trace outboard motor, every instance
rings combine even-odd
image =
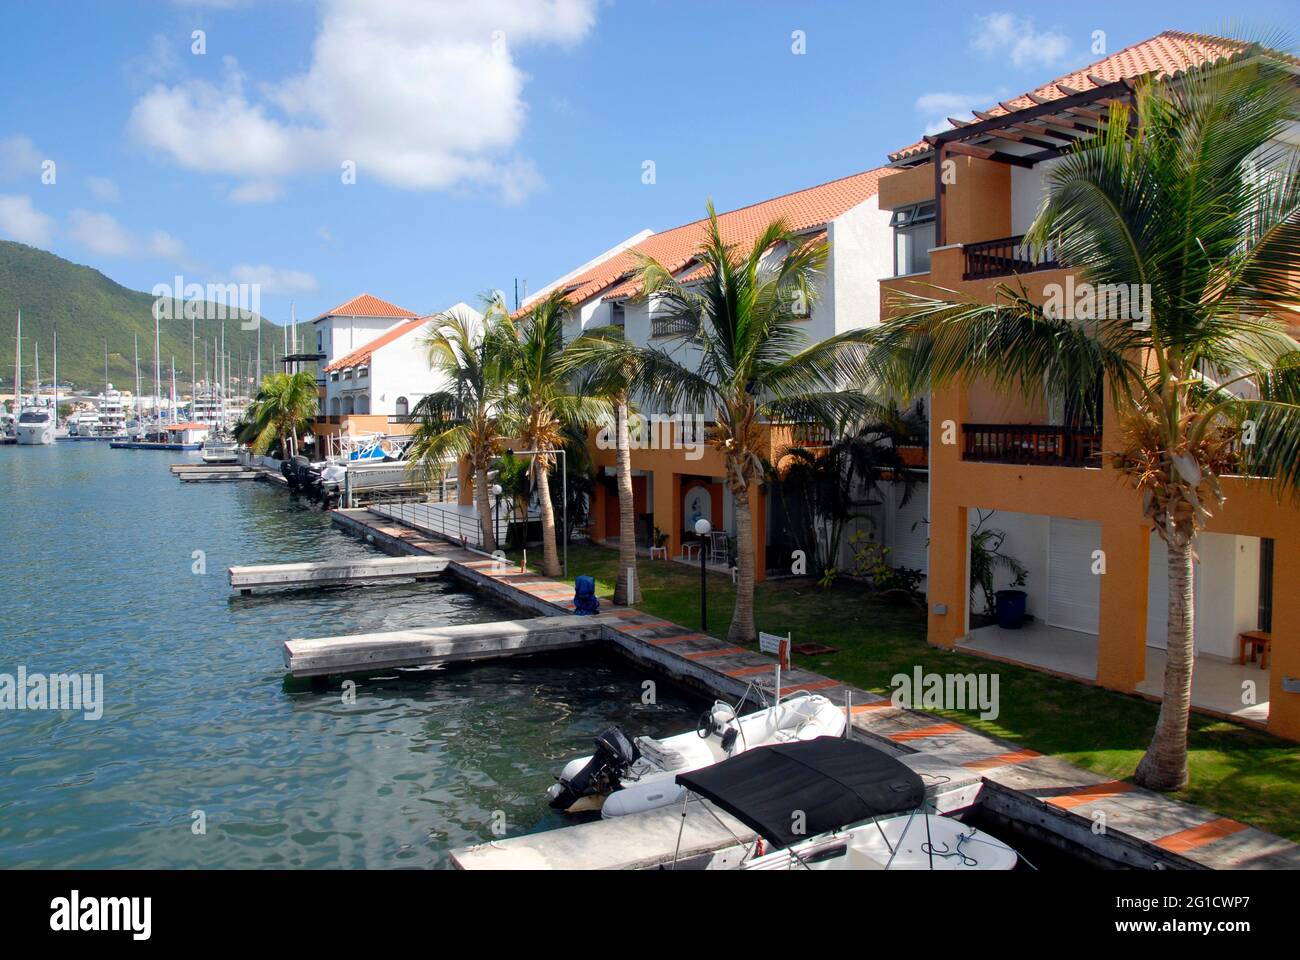
[[[641,755],[635,744],[617,727],[611,727],[595,739],[595,750],[590,762],[568,780],[562,777],[549,789],[550,806],[565,811],[582,797],[607,794],[620,787],[621,779]]]

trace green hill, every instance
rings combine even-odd
[[[57,327],[59,344],[59,380],[78,388],[96,391],[103,386],[105,342],[109,353],[109,379],[122,390],[134,390],[133,334],[139,334],[142,393],[153,393],[154,297],[149,293],[129,290],[92,268],[72,263],[45,251],[14,242],[0,240],[0,384],[6,392],[12,389],[16,317],[21,307],[23,322],[23,389],[31,390],[34,343],[39,343],[42,381],[48,384],[52,373],[53,330]],[[164,391],[169,387],[171,357],[175,357],[178,390],[189,391],[191,348],[191,323],[189,319],[162,319],[160,333]],[[256,356],[257,329],[244,330],[239,319],[229,319],[224,322],[226,352],[235,359]],[[213,343],[221,337],[222,320],[201,319],[194,322],[197,351],[195,364],[200,380],[204,372],[203,339]],[[264,373],[271,370],[273,348],[279,353],[283,328],[261,318]],[[217,316],[204,309],[203,316]]]

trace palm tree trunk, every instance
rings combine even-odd
[[[732,620],[727,637],[730,643],[752,643],[756,636],[754,621],[753,599],[755,583],[753,528],[747,487],[734,480],[730,486],[734,502],[734,510],[737,533],[737,581],[735,605]],[[728,473],[734,477],[738,467],[730,466]]]
[[[480,518],[484,551],[491,553],[496,550],[495,532],[488,493],[487,471],[485,466],[480,466],[475,471],[474,480],[476,505]]]
[[[557,577],[561,575],[561,569],[558,557],[554,510],[550,495],[548,466],[540,456],[534,465],[537,472],[537,488],[539,496],[542,521],[543,551],[543,575],[550,577]]]
[[[619,505],[619,568],[615,585],[614,604],[631,605],[640,602],[639,578],[636,574],[636,559],[634,497],[630,461],[630,442],[628,426],[628,411],[625,397],[620,397],[617,406],[617,431],[616,458]],[[629,573],[632,581],[629,588]]]
[[[1168,546],[1168,611],[1165,673],[1161,706],[1154,736],[1135,773],[1136,783],[1155,790],[1176,790],[1186,786],[1188,779],[1187,737],[1194,663],[1193,556],[1192,544],[1170,542]]]

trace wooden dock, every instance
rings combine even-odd
[[[257,588],[313,587],[398,578],[426,579],[442,573],[448,565],[448,560],[438,557],[424,556],[386,557],[363,557],[347,560],[229,567],[230,586],[246,594]]]
[[[284,643],[285,668],[295,677],[305,677],[352,673],[395,667],[431,665],[530,655],[577,648],[600,641],[603,635],[603,624],[588,617],[568,615],[481,624],[471,624],[310,639],[292,639]]]

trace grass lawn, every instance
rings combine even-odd
[[[1131,776],[1152,734],[1159,707],[1151,702],[966,654],[941,650],[925,644],[925,610],[908,604],[876,601],[859,585],[844,580],[825,590],[808,579],[774,581],[757,584],[755,603],[757,627],[776,633],[792,632],[796,643],[816,641],[838,649],[833,655],[794,658],[795,664],[883,695],[891,694],[890,680],[897,672],[910,674],[916,665],[934,673],[998,672],[1000,716],[987,722],[971,711],[927,711],[1121,780]],[[1258,731],[1194,714],[1191,723],[1190,786],[1177,797],[1300,842],[1300,747]],[[689,627],[699,626],[699,572],[681,564],[641,559],[638,568],[643,597],[641,610]],[[586,573],[596,578],[598,596],[607,601],[612,595],[618,552],[605,546],[569,546],[569,578]],[[709,633],[724,637],[734,603],[734,589],[728,576],[709,574]]]

